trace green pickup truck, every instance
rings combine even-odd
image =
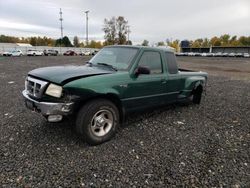
[[[25,89],[22,93],[24,97],[26,107],[32,110],[40,113],[50,122],[57,122],[66,117],[73,117],[76,122],[76,130],[89,144],[96,145],[104,142],[112,138],[123,120],[126,114],[136,111],[148,108],[154,108],[183,100],[192,100],[194,104],[199,104],[201,100],[202,94],[205,89],[207,78],[207,73],[203,72],[193,72],[189,70],[178,69],[175,56],[173,52],[165,48],[160,48],[133,46],[107,46],[100,51],[88,62],[84,65],[80,66],[59,66],[35,69],[29,72],[25,82]]]

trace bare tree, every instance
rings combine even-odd
[[[118,17],[112,17],[110,20],[106,19],[104,21],[104,25],[103,30],[105,34],[104,36],[105,40],[105,44],[107,45],[120,44],[126,44],[127,40],[126,36],[127,32],[127,27],[128,21],[125,20],[124,17],[120,16]]]
[[[142,46],[149,46],[149,41],[148,40],[144,40],[142,43]]]

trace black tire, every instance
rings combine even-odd
[[[202,86],[198,86],[194,91],[193,89],[193,99],[192,100],[194,104],[200,104],[202,96],[203,88]]]
[[[93,145],[97,145],[105,142],[111,139],[115,134],[118,129],[119,125],[119,112],[116,106],[110,101],[103,99],[96,99],[98,100],[94,100],[87,103],[82,107],[78,113],[76,120],[76,130],[77,132],[88,144]],[[103,120],[106,120],[113,123],[109,123]],[[105,117],[102,119],[100,121],[100,117]],[[107,131],[104,135],[101,134]],[[106,117],[105,115],[106,112]]]

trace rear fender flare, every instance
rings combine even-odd
[[[185,88],[186,90],[190,90],[191,91],[195,89],[199,86],[201,85],[203,88],[206,82],[206,78],[205,77],[197,76],[192,76],[194,77],[190,77],[186,79],[185,84]]]

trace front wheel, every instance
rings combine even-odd
[[[94,100],[84,105],[79,112],[77,116],[76,123],[76,129],[79,134],[83,137],[88,144],[93,145],[97,145],[105,142],[111,139],[115,134],[119,126],[119,112],[116,106],[111,102],[107,100],[103,99],[97,99],[99,100]]]

